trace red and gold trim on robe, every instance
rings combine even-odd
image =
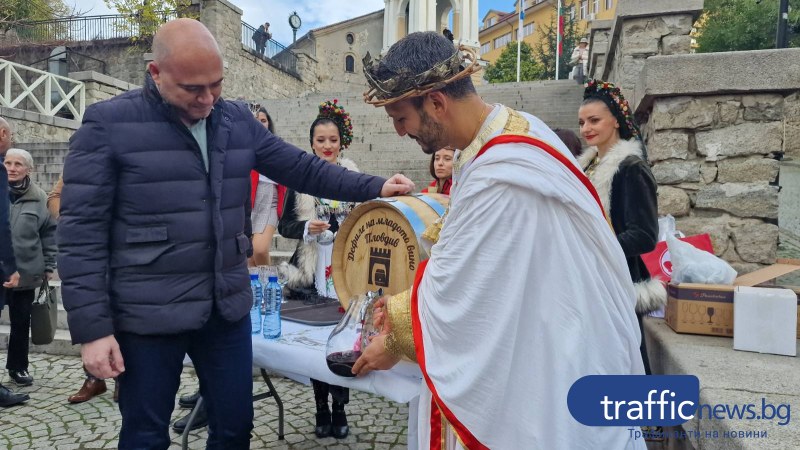
[[[436,450],[444,449],[446,445],[448,425],[454,430],[459,442],[465,447],[471,450],[487,449],[454,414],[441,399],[437,390],[427,371],[422,326],[419,314],[419,301],[418,292],[428,260],[421,262],[417,269],[412,289],[403,293],[391,297],[387,303],[387,314],[392,327],[392,333],[386,338],[386,349],[392,354],[414,360],[418,363],[426,383],[432,395],[430,426],[430,448]],[[560,152],[544,141],[527,135],[511,134],[501,134],[487,142],[475,156],[475,160],[493,146],[514,143],[531,145],[550,155],[570,170],[588,190],[597,203],[604,218],[606,215],[598,195],[591,182],[581,170]],[[408,324],[410,318],[410,337]]]

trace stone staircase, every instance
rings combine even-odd
[[[25,143],[15,144],[16,147],[22,148],[30,152],[34,160],[34,170],[31,177],[34,182],[47,192],[55,185],[63,169],[64,160],[69,149],[69,142],[60,142],[58,143]]]
[[[420,189],[429,183],[431,178],[428,169],[430,157],[424,154],[416,143],[407,137],[398,137],[390,120],[382,109],[365,104],[361,95],[352,93],[327,93],[292,99],[268,99],[259,101],[269,110],[275,123],[276,134],[285,140],[303,149],[310,149],[309,138],[309,127],[318,113],[318,105],[323,101],[335,98],[352,116],[354,131],[353,144],[342,154],[356,162],[363,172],[384,176],[400,172],[412,179]],[[486,85],[478,87],[478,92],[487,102],[504,104],[515,109],[530,113],[538,117],[551,127],[566,128],[577,131],[577,113],[582,97],[582,87],[573,81],[562,80]]]

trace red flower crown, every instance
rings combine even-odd
[[[332,120],[338,128],[341,136],[341,148],[346,148],[351,144],[353,136],[351,117],[338,103],[338,99],[324,102],[319,105],[319,113],[317,118],[326,118]]]
[[[631,109],[628,102],[624,97],[620,89],[612,83],[594,79],[586,82],[583,98],[585,99],[593,97],[600,98],[609,106],[613,115],[621,122],[620,125],[626,126],[631,136],[641,140],[641,136],[638,127],[635,122]],[[623,136],[627,139],[629,137]]]

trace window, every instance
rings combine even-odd
[[[582,19],[583,20],[587,18],[588,14],[587,7],[588,9],[588,0],[582,0],[580,4],[580,19]]]
[[[496,17],[491,17],[488,22],[488,27],[490,27],[494,25],[496,23],[497,19]]]
[[[536,23],[532,22],[524,26],[523,31],[523,37],[529,36],[530,35],[534,33],[535,29],[535,24]]]
[[[354,42],[354,36],[352,33],[348,33],[346,36],[346,42],[350,45],[352,45]]]
[[[605,0],[605,8],[606,10],[610,10],[613,9],[613,0]]]
[[[489,53],[492,49],[491,42],[487,42],[481,45],[481,51],[480,49],[481,55],[483,55]]]
[[[495,49],[499,49],[504,47],[509,43],[512,41],[511,33],[508,33],[494,40],[494,47]]]
[[[575,20],[575,8],[574,6],[570,6],[569,9],[569,14],[570,20]]]
[[[592,9],[592,13],[597,14],[600,10],[600,0],[593,0]]]
[[[351,55],[347,55],[345,59],[345,68],[346,72],[352,73],[355,71],[354,66],[354,57]]]

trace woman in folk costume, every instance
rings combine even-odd
[[[636,310],[641,330],[642,316],[659,308],[666,303],[666,291],[662,282],[651,277],[640,255],[655,249],[658,232],[656,183],[646,159],[646,153],[639,130],[627,101],[613,84],[592,79],[587,84],[582,105],[579,110],[580,131],[589,146],[578,160],[596,189],[625,256],[637,296]],[[640,347],[647,374],[651,374],[644,336]]]
[[[449,147],[445,147],[438,150],[432,155],[429,170],[434,180],[428,187],[424,188],[421,192],[426,193],[439,193],[449,195],[452,182],[453,163],[455,150]]]
[[[278,229],[282,236],[299,240],[296,250],[289,263],[282,263],[279,270],[287,276],[287,285],[290,289],[304,292],[313,291],[319,296],[336,298],[332,277],[331,262],[333,246],[333,234],[337,232],[339,225],[334,213],[327,222],[318,219],[317,208],[327,206],[329,211],[338,206],[338,202],[288,190]],[[359,171],[354,162],[341,156],[341,151],[352,142],[352,127],[349,116],[337,101],[321,103],[318,116],[310,127],[310,142],[314,154],[332,164],[337,164],[353,171]],[[316,405],[316,436],[321,438],[333,435],[337,440],[347,437],[349,430],[344,407],[349,401],[349,389],[312,379]],[[328,406],[328,393],[333,397],[332,413]]]

